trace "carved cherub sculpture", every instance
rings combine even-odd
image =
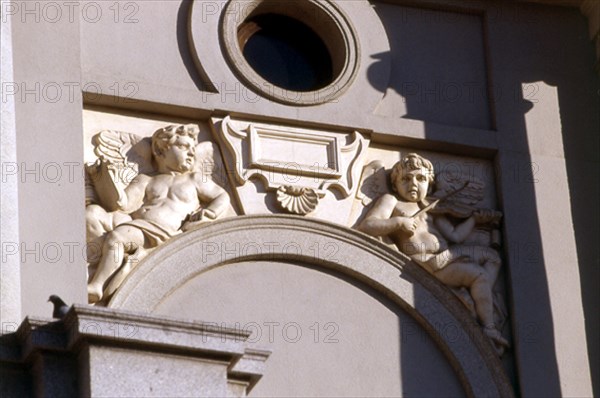
[[[151,144],[136,135],[105,130],[95,137],[96,154],[100,157],[95,164],[88,167],[89,184],[93,186],[93,191],[88,189],[89,196],[86,214],[88,243],[95,242],[102,248],[96,259],[91,259],[91,263],[97,262],[97,266],[88,285],[88,299],[91,304],[100,301],[105,294],[112,294],[135,263],[143,254],[174,236],[217,218],[229,207],[230,201],[227,192],[213,181],[210,175],[196,167],[196,150],[206,152],[204,143],[197,144],[198,128],[193,125],[171,125],[158,130],[153,134]]]
[[[434,171],[432,163],[419,155],[412,153],[407,155],[394,166],[391,173],[392,193],[386,193],[378,199],[358,226],[359,230],[376,237],[389,237],[401,251],[447,286],[457,289],[467,288],[473,301],[476,316],[482,327],[485,334],[490,337],[500,354],[509,343],[503,338],[494,321],[494,301],[493,288],[502,262],[498,254],[485,239],[481,239],[477,231],[498,221],[501,213],[491,210],[481,210],[466,204],[450,206],[443,206],[444,200],[439,200],[440,206],[433,206],[439,202],[428,203],[426,199],[434,181]],[[468,186],[465,184],[454,191],[449,187],[444,188],[450,192],[436,192],[437,199],[448,198]]]

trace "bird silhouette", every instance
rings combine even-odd
[[[69,307],[59,296],[55,295],[51,295],[48,300],[48,302],[52,302],[52,303],[54,307],[52,315],[54,319],[55,318],[61,319],[65,316],[69,309]]]

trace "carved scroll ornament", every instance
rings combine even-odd
[[[337,190],[343,199],[350,196],[356,187],[360,175],[361,159],[367,148],[367,141],[357,131],[350,135],[324,131],[236,120],[228,116],[224,118],[211,118],[213,131],[222,145],[227,171],[236,186],[244,186],[250,179],[257,178],[267,191],[276,193],[278,202],[283,209],[293,214],[307,214],[316,208],[319,198],[323,198],[329,189]],[[316,193],[318,198],[313,197],[312,192]]]

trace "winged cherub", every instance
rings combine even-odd
[[[96,271],[88,285],[88,299],[91,304],[102,300],[105,284],[123,264],[125,257],[138,251],[156,247],[175,235],[217,218],[231,203],[226,191],[204,174],[194,170],[198,129],[192,125],[170,125],[156,131],[152,136],[151,151],[156,167],[154,173],[140,173],[126,186],[115,180],[111,188],[116,191],[114,197],[118,198],[110,207],[117,210],[109,213],[101,206],[93,204],[86,207],[88,237],[104,236],[101,253]]]
[[[425,199],[434,180],[434,172],[432,163],[419,155],[412,153],[406,156],[393,167],[391,181],[396,195],[388,193],[380,197],[357,228],[373,236],[389,236],[401,251],[407,255],[447,286],[454,288],[467,288],[474,302],[476,315],[482,326],[484,333],[490,337],[500,351],[509,344],[496,328],[494,321],[493,287],[501,262],[497,253],[489,247],[467,243],[477,224],[489,223],[496,213],[477,209],[468,217],[458,222],[452,222],[443,214],[428,211],[434,206],[428,206]]]

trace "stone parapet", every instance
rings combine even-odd
[[[269,352],[246,347],[249,332],[231,328],[219,327],[197,322],[137,314],[120,310],[74,305],[62,320],[55,320],[27,317],[15,333],[2,336],[0,343],[0,390],[10,395],[55,396],[245,396],[262,376]]]

